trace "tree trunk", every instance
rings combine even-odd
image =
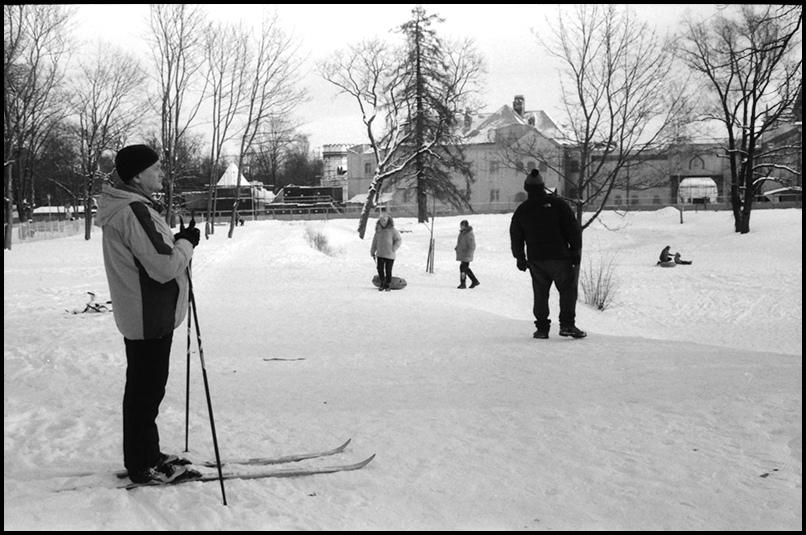
[[[91,203],[92,205],[90,192],[88,189],[85,197],[84,208],[85,230],[85,240],[90,240],[91,238],[92,222]]]
[[[361,240],[364,238],[365,233],[370,213],[375,208],[379,190],[382,181],[379,176],[376,175],[369,188],[367,198],[363,206],[359,221],[358,233]]]

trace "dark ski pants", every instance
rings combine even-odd
[[[551,322],[549,318],[549,295],[552,283],[556,286],[560,298],[559,302],[560,306],[559,322],[561,327],[570,327],[575,326],[575,310],[578,293],[578,267],[572,265],[568,259],[561,259],[557,260],[547,260],[529,261],[529,269],[531,274],[534,297],[534,306],[533,310],[536,327],[541,330],[548,330]]]
[[[164,396],[169,372],[169,361],[173,332],[161,338],[149,340],[131,340],[124,338],[126,349],[127,362],[126,381],[123,403],[123,440],[124,466],[130,472],[140,471],[156,465],[159,460],[160,452],[159,435],[156,422],[160,404]]]
[[[391,283],[392,275],[392,270],[394,262],[394,259],[387,258],[381,257],[377,257],[377,269],[379,277],[381,282],[385,282],[387,285]]]

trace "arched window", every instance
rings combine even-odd
[[[527,174],[529,172],[537,167],[537,164],[533,161],[529,161],[527,164],[526,169]]]

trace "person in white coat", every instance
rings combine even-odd
[[[391,285],[393,265],[396,257],[396,252],[402,243],[402,239],[400,233],[394,226],[394,221],[388,214],[384,212],[379,217],[376,223],[375,232],[371,247],[371,255],[376,261],[378,274],[380,279],[379,291],[389,291]]]

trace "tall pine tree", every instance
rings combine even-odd
[[[407,148],[413,153],[434,141],[432,150],[417,153],[410,165],[395,178],[396,182],[414,186],[416,190],[419,223],[428,221],[428,194],[458,209],[471,209],[469,201],[471,184],[474,180],[469,162],[465,158],[456,126],[456,117],[467,95],[464,89],[480,70],[480,61],[470,46],[450,51],[431,26],[445,20],[427,12],[419,5],[412,11],[412,19],[399,28],[406,38],[405,52],[399,67],[399,74],[404,82],[397,96],[404,104],[409,117],[406,124],[411,141]],[[451,179],[451,171],[458,171],[464,179],[464,189],[459,189]]]

